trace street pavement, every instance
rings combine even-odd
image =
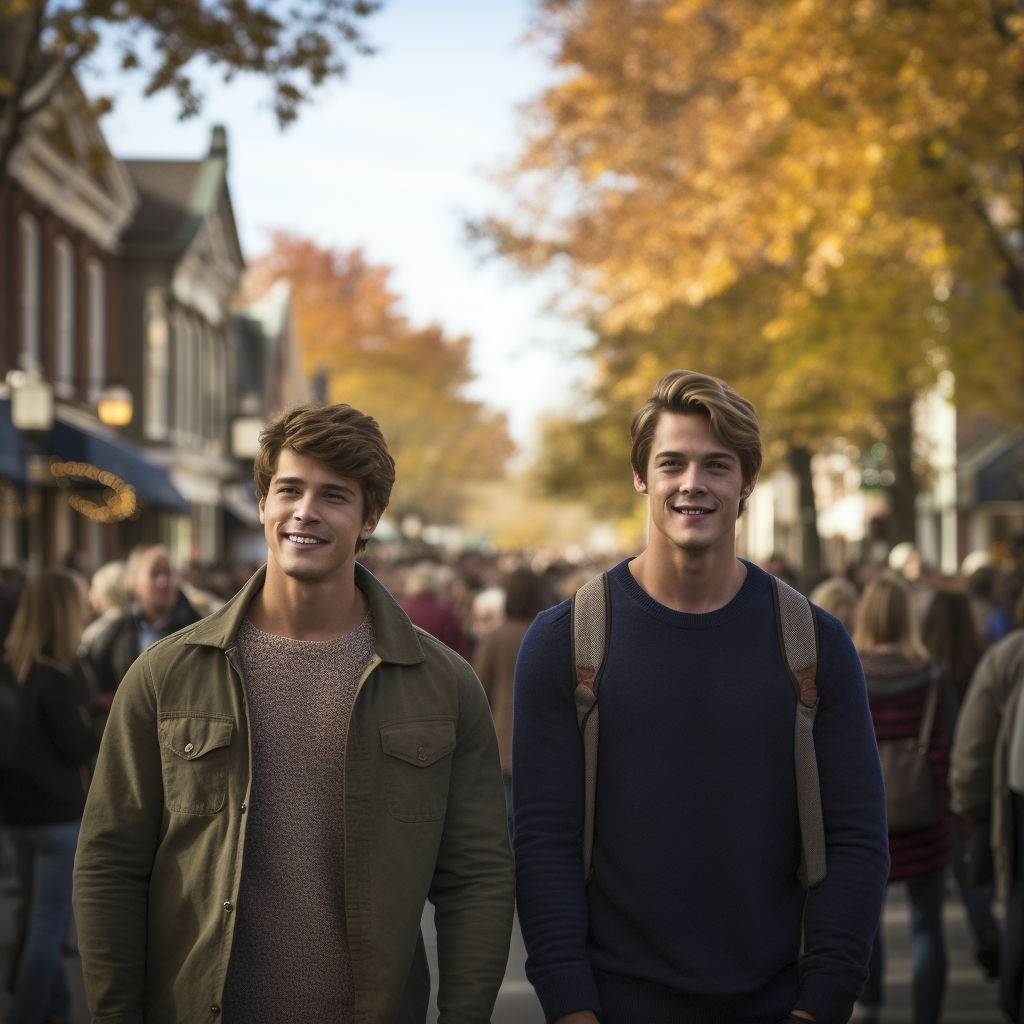
[[[965,912],[958,899],[951,895],[946,904],[945,915],[950,966],[946,1003],[942,1021],[946,1024],[1001,1024],[1005,1019],[997,1010],[997,984],[986,980],[973,958]],[[889,894],[884,917],[886,952],[886,1004],[880,1024],[911,1024],[909,911],[903,886],[896,886]],[[538,1000],[525,976],[525,951],[517,922],[508,966],[491,1024],[545,1024]],[[6,978],[8,970],[8,947],[11,939],[13,905],[10,874],[0,877],[0,978]],[[89,1019],[85,1001],[80,961],[72,951],[64,959],[74,999],[71,1024],[88,1024]],[[436,946],[432,909],[428,904],[423,915],[424,936],[433,979],[437,977]],[[5,1016],[9,1003],[9,993],[0,990],[0,1020]],[[438,1016],[433,996],[427,1024],[435,1024]],[[74,946],[72,931],[69,945]]]

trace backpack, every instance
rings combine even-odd
[[[818,887],[826,876],[826,853],[816,755],[813,740],[813,726],[818,704],[816,677],[818,650],[817,623],[810,600],[783,582],[771,576],[780,648],[797,697],[794,745],[798,811],[801,834],[801,862],[797,873],[802,885],[809,890]],[[571,647],[577,682],[574,693],[578,723],[584,744],[584,813],[583,858],[585,883],[593,878],[592,862],[599,720],[599,689],[611,638],[611,600],[608,573],[602,573],[583,586],[572,599],[570,621]]]

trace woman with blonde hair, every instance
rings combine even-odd
[[[868,584],[859,602],[853,639],[864,669],[871,712],[885,780],[891,866],[888,881],[908,883],[913,947],[913,999],[915,1024],[935,1024],[939,1020],[946,979],[947,965],[942,920],[945,865],[950,861],[951,842],[947,817],[948,725],[944,714],[951,712],[950,689],[939,662],[931,658],[919,635],[910,587],[895,574],[887,573]],[[880,926],[873,945],[868,978],[852,1021],[877,1022],[882,1000],[882,947]]]
[[[0,672],[0,807],[16,856],[19,873],[29,892],[29,921],[17,968],[9,1024],[42,1024],[44,1020],[67,1018],[70,1000],[61,962],[61,945],[71,906],[72,870],[85,797],[80,767],[92,763],[99,741],[83,720],[72,675],[85,616],[85,600],[80,585],[70,573],[44,570],[26,580],[4,648]]]

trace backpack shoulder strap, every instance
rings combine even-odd
[[[826,853],[818,772],[813,737],[813,727],[818,705],[816,678],[818,657],[817,621],[811,602],[793,588],[773,576],[772,583],[779,642],[785,664],[797,697],[796,718],[794,736],[794,757],[802,855],[798,875],[805,888],[812,889],[820,885],[826,875]]]
[[[584,810],[583,861],[585,882],[589,882],[593,875],[592,862],[599,717],[598,706],[598,691],[608,651],[611,625],[611,606],[608,573],[602,573],[581,587],[572,600],[570,622],[572,658],[576,681],[574,696],[578,722],[584,746]]]

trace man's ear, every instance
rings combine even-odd
[[[741,497],[744,499],[748,498],[754,489],[758,481],[759,472],[754,474],[752,478],[749,481],[745,482],[741,491]]]
[[[360,538],[365,541],[371,537],[380,521],[381,516],[381,512],[376,510],[363,522],[360,532]]]
[[[644,494],[647,493],[647,488],[645,483],[638,473],[634,470],[633,472],[634,486],[637,492]]]
[[[261,524],[265,525],[265,508],[266,498],[265,496],[259,499],[259,518]]]

